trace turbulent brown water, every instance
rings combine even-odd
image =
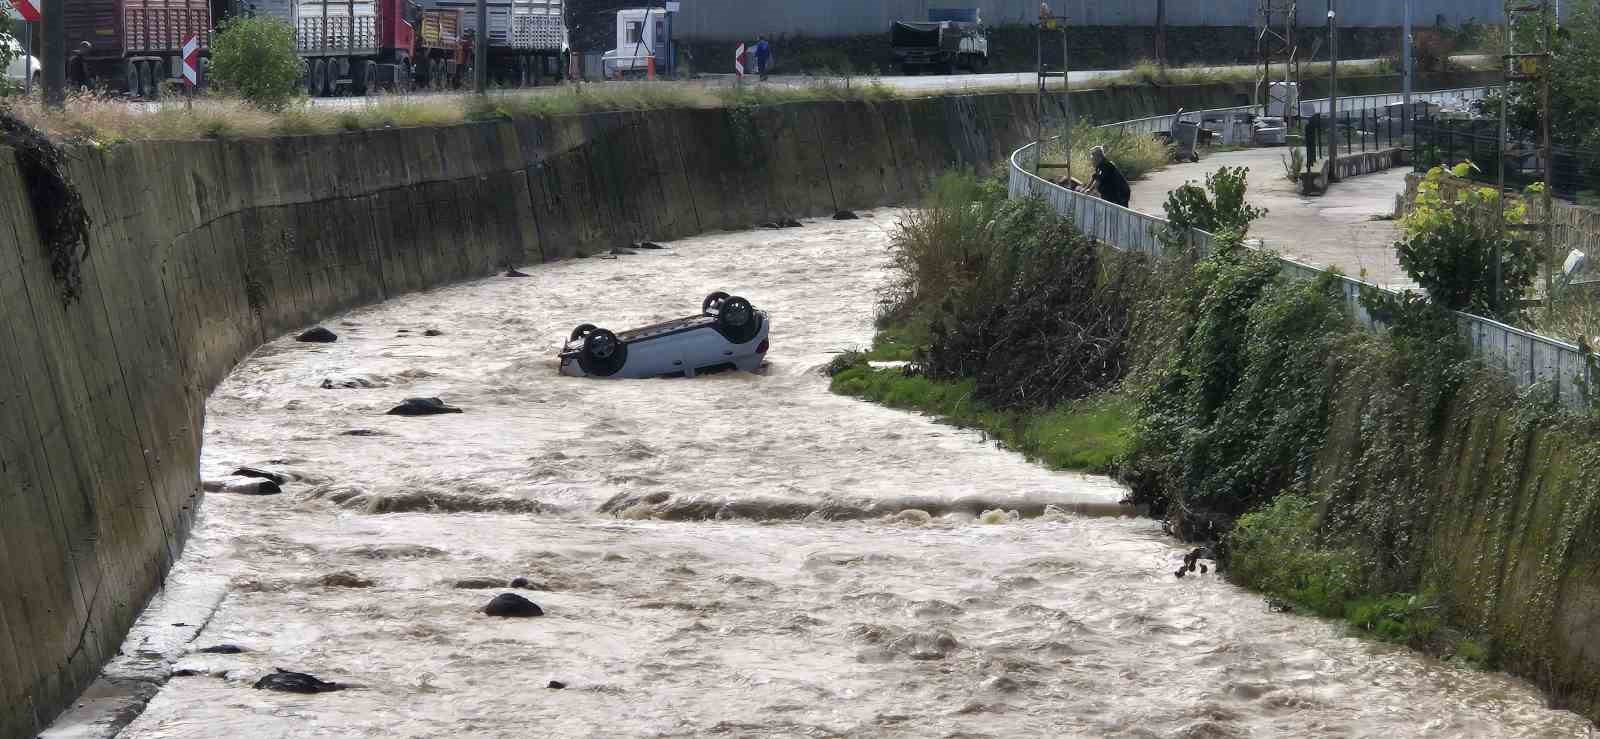
[[[1150,520],[1081,514],[1111,509],[1123,491],[1106,478],[1048,472],[969,433],[829,393],[817,370],[835,351],[869,342],[874,291],[885,279],[887,233],[897,213],[882,211],[874,219],[687,239],[667,251],[533,267],[531,279],[492,279],[414,295],[329,320],[338,344],[269,343],[235,371],[210,400],[202,474],[213,479],[244,463],[264,463],[305,476],[274,498],[212,493],[171,586],[216,582],[221,604],[192,641],[177,646],[179,671],[123,734],[130,737],[382,736],[386,737],[663,736],[1574,736],[1592,728],[1573,714],[1548,710],[1531,686],[1503,675],[1473,672],[1347,635],[1339,625],[1267,611],[1260,598],[1212,576],[1172,577],[1184,551]],[[767,372],[657,381],[597,381],[558,377],[552,356],[572,326],[588,320],[615,329],[694,312],[707,291],[742,293],[773,316],[773,347]],[[521,591],[545,608],[545,618],[501,621],[475,612],[502,589],[457,589],[457,581],[521,577],[540,587]],[[354,685],[343,692],[299,696],[251,689],[276,666]],[[466,412],[423,419],[383,415],[406,396],[438,396]],[[157,651],[149,615],[129,650]],[[249,650],[237,655],[198,654],[197,648],[227,643]],[[974,516],[988,509],[1020,510],[1025,516]],[[322,389],[323,380],[373,387]]]

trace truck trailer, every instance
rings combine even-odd
[[[893,24],[890,31],[893,55],[899,61],[903,74],[912,75],[927,71],[952,75],[958,68],[975,72],[980,71],[988,64],[988,39],[977,8],[967,9],[929,9],[927,22],[898,21]]]
[[[68,56],[67,79],[71,85],[125,90],[134,95],[152,99],[159,96],[162,82],[179,76],[181,69],[181,47],[190,34],[197,34],[203,54],[209,45],[212,17],[209,0],[72,0],[60,2],[66,34]]]

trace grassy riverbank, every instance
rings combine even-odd
[[[1428,301],[1369,297],[1367,310],[1389,327],[1377,334],[1356,325],[1334,280],[1287,281],[1274,257],[1227,240],[1209,257],[1152,262],[1089,245],[1043,206],[1008,202],[984,183],[944,181],[926,209],[908,216],[892,247],[898,278],[883,297],[883,331],[870,352],[841,358],[834,367],[833,390],[985,431],[1008,447],[1050,466],[1111,472],[1178,538],[1210,544],[1230,580],[1263,593],[1269,607],[1342,620],[1358,633],[1420,649],[1467,666],[1503,669],[1535,679],[1557,705],[1600,716],[1600,655],[1589,654],[1600,629],[1587,615],[1600,600],[1600,540],[1580,534],[1600,526],[1600,415],[1556,404],[1548,388],[1517,389],[1502,372],[1480,365],[1459,341],[1453,317]],[[1241,180],[1215,191],[1190,191],[1172,204],[1243,233],[1250,219]],[[914,360],[913,368],[871,369],[869,360]]]

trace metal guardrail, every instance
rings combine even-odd
[[[1491,86],[1412,93],[1413,103],[1421,102],[1430,103],[1443,107],[1460,106],[1485,97]],[[1381,110],[1404,101],[1404,97],[1400,92],[1340,98],[1340,112],[1371,111]],[[1119,128],[1130,133],[1154,134],[1169,131],[1174,113],[1105,124],[1101,128]],[[1184,112],[1184,116],[1195,115],[1204,121],[1211,117],[1226,120],[1237,114],[1251,113],[1260,110],[1258,104]],[[1301,116],[1327,113],[1329,109],[1328,98],[1300,100]],[[1224,143],[1236,143],[1231,136],[1231,128],[1225,126],[1222,131]]]
[[[1457,312],[1458,333],[1470,343],[1473,353],[1487,365],[1504,369],[1520,387],[1549,382],[1560,401],[1573,408],[1586,404],[1584,386],[1594,388],[1600,374],[1592,372],[1583,352],[1576,346],[1470,314]],[[1008,192],[1011,199],[1038,196],[1050,203],[1058,213],[1071,216],[1078,231],[1117,250],[1138,252],[1157,258],[1164,258],[1166,248],[1159,237],[1171,226],[1167,220],[1125,208],[1056,185],[1031,173],[1035,144],[1031,143],[1015,151],[1010,158]],[[1371,331],[1383,329],[1361,304],[1361,294],[1367,290],[1393,291],[1346,276],[1335,274],[1346,304],[1356,321]],[[1282,274],[1292,279],[1316,279],[1330,271],[1279,256]],[[1188,235],[1188,243],[1198,253],[1205,256],[1213,251],[1214,235],[1194,229]]]

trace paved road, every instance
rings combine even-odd
[[[1396,222],[1388,219],[1395,213],[1395,197],[1405,190],[1405,176],[1411,169],[1403,167],[1344,180],[1319,197],[1303,197],[1287,178],[1283,158],[1288,155],[1288,148],[1274,147],[1215,153],[1203,157],[1201,162],[1174,165],[1133,184],[1132,209],[1161,216],[1167,193],[1222,166],[1249,167],[1249,202],[1268,209],[1268,215],[1251,226],[1250,237],[1262,239],[1267,247],[1298,261],[1326,267],[1337,267],[1352,277],[1366,273],[1365,280],[1389,287],[1414,286],[1396,262],[1393,246],[1399,234]]]

